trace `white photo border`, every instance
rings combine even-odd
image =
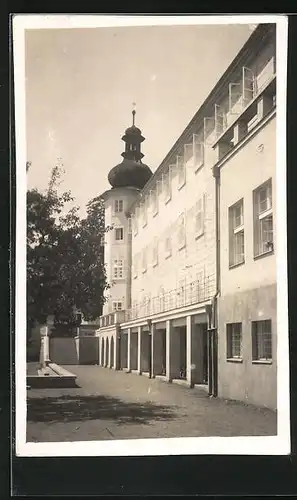
[[[189,16],[61,15],[20,15],[13,16],[13,44],[14,66],[16,164],[16,216],[15,327],[15,394],[16,414],[15,422],[16,456],[21,457],[104,456],[149,456],[172,455],[289,455],[291,450],[290,439],[289,355],[287,274],[286,179],[286,98],[287,62],[288,18],[284,15],[237,15]],[[32,29],[93,28],[119,26],[149,26],[237,24],[257,24],[259,23],[275,23],[277,35],[277,166],[276,173],[277,195],[277,205],[276,216],[278,232],[277,237],[277,363],[278,367],[277,380],[277,436],[267,437],[215,437],[119,440],[103,441],[35,443],[26,442],[26,269],[26,192],[27,188],[26,167],[25,66],[25,31]]]

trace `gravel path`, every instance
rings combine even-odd
[[[32,442],[105,440],[112,439],[153,438],[216,436],[243,436],[276,435],[276,412],[216,398],[210,398],[202,389],[191,389],[138,375],[115,371],[95,366],[64,366],[68,370],[77,375],[78,388],[64,389],[32,389],[28,391],[28,409],[27,440]]]

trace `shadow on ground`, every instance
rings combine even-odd
[[[171,406],[156,405],[150,402],[142,403],[125,402],[119,399],[99,395],[95,396],[65,396],[45,398],[30,398],[27,403],[27,422],[44,422],[48,423],[67,422],[72,422],[94,420],[113,420],[123,424],[148,424],[153,421],[172,420],[178,417]]]

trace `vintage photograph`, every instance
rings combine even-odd
[[[17,250],[17,266],[23,269],[17,293],[18,318],[16,360],[17,426],[23,451],[28,444],[32,454],[58,453],[68,443],[100,444],[97,455],[119,441],[119,454],[129,455],[129,447],[139,440],[140,455],[150,441],[151,450],[167,443],[173,453],[171,438],[189,438],[199,454],[199,438],[224,438],[226,453],[232,453],[231,438],[285,438],[279,450],[289,449],[289,401],[286,248],[286,152],[285,147],[286,19],[267,21],[264,15],[254,16],[254,23],[239,16],[193,17],[164,19],[122,16],[85,16],[79,25],[76,16],[35,16],[19,25],[15,40],[16,136],[17,160],[17,228],[24,237]],[[245,446],[245,440],[237,448],[256,453],[257,443]],[[204,439],[205,449],[222,452],[222,446],[213,441],[210,449]],[[278,441],[272,441],[265,451],[277,453]],[[17,118],[20,108],[25,116]]]

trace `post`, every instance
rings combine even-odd
[[[170,320],[167,320],[166,323],[166,380],[170,382],[172,381],[172,372],[171,359],[172,355],[171,351],[171,347],[172,325]]]
[[[48,328],[47,324],[45,328],[44,345],[44,352],[43,361],[44,365],[48,365],[50,361],[49,352],[49,339],[48,332]]]
[[[119,326],[117,324],[116,329],[116,333],[115,340],[116,338],[115,351],[115,370],[120,370],[121,368],[121,331]]]
[[[138,374],[141,374],[142,372],[142,345],[143,341],[142,328],[140,325],[138,328],[138,343],[137,362],[137,368]]]
[[[150,380],[152,377],[152,348],[153,334],[152,336],[153,330],[153,326],[151,320],[149,320],[147,321],[149,329],[148,338],[149,345],[148,346],[148,355],[149,375]]]
[[[127,341],[127,369],[130,373],[131,369],[131,328],[128,328]]]
[[[194,386],[193,385],[193,365],[192,346],[193,324],[193,317],[191,316],[187,316],[186,319],[186,334],[187,338],[186,343],[187,348],[186,355],[186,373],[187,381],[190,387]]]

